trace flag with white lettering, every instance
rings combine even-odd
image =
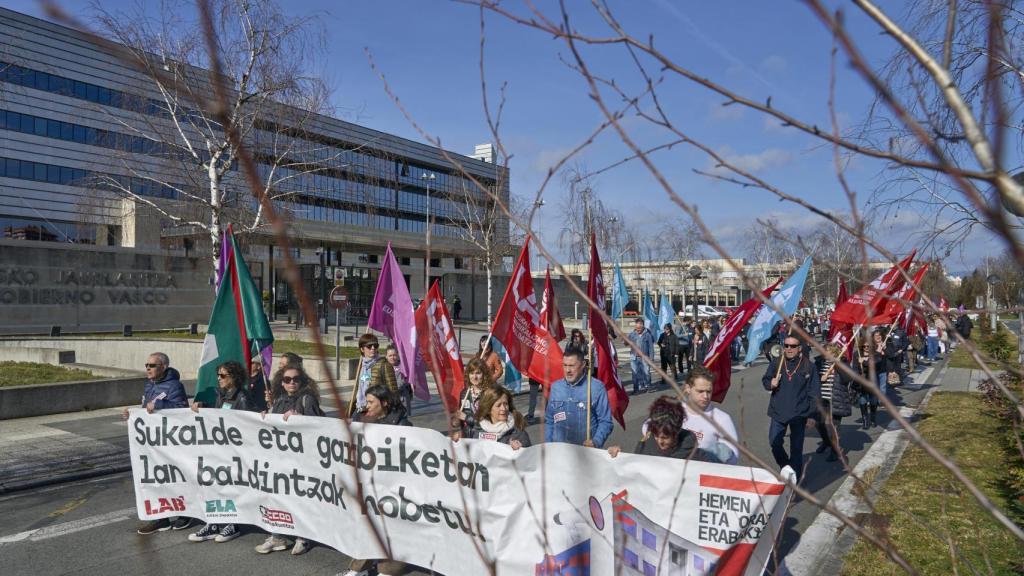
[[[439,284],[436,280],[415,312],[419,348],[427,367],[433,376],[438,393],[449,413],[458,410],[460,396],[464,385],[462,356],[459,344],[452,326],[451,320],[439,288]]]
[[[562,351],[557,342],[541,324],[541,316],[537,305],[529,263],[529,236],[527,236],[494,321],[492,333],[505,347],[513,363],[520,372],[546,386],[563,377]]]
[[[724,322],[717,336],[708,349],[704,366],[716,375],[713,383],[712,400],[719,403],[723,401],[731,385],[732,358],[730,347],[731,342],[738,336],[761,304],[761,300],[757,298],[751,298],[735,309]],[[767,299],[783,279],[779,278],[775,283],[761,293]]]
[[[545,328],[557,342],[565,339],[566,335],[564,325],[557,308],[557,303],[554,296],[552,283],[550,277],[550,266],[546,270],[544,291],[543,291],[540,311],[541,315],[541,326]]]
[[[422,356],[416,352],[418,342],[415,318],[415,312],[409,292],[400,268],[388,242],[384,260],[382,264],[368,321],[368,327],[383,333],[393,341],[399,353],[401,373],[411,385],[416,396],[422,400],[429,400],[430,395],[426,379],[424,362]]]
[[[832,315],[832,322],[843,322],[851,325],[862,324],[875,324],[874,318],[882,315],[889,300],[904,284],[904,276],[900,269],[905,271],[909,269],[916,253],[916,248],[904,259],[868,284],[863,287],[844,302],[838,305]]]

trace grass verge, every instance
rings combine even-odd
[[[4,361],[0,363],[0,387],[16,386],[99,379],[90,372],[79,369],[70,369],[52,365],[26,362]]]
[[[973,340],[991,370],[999,370],[1004,368],[996,358],[1001,358],[1005,360],[1015,360],[1017,355],[1017,335],[1007,330],[1000,324],[997,331],[994,335],[989,331],[976,331],[973,335]],[[949,367],[973,369],[982,369],[964,345],[960,345],[953,351],[949,361]]]
[[[279,339],[274,342],[273,350],[276,355],[291,352],[304,357],[316,357],[314,343],[300,340],[291,340]],[[190,334],[186,331],[147,331],[145,332],[134,332],[132,338],[140,338],[201,340],[205,339],[205,333]],[[359,358],[359,349],[354,346],[341,346],[341,359]],[[116,333],[97,333],[93,334],[74,334],[73,336],[85,336],[101,338],[123,339],[123,335]],[[332,360],[335,356],[335,347],[325,343],[324,349],[327,359]],[[333,336],[329,335],[324,339],[333,341]]]
[[[1024,565],[1024,547],[981,508],[953,476],[917,446],[910,446],[884,486],[876,503],[877,513],[887,519],[875,532],[882,539],[889,542],[922,574],[1019,574]],[[1004,472],[1011,461],[1003,441],[1005,422],[985,410],[979,395],[971,393],[937,392],[931,399],[918,429],[926,440],[957,463],[966,475],[1003,511],[1009,509],[1009,498],[1005,489]],[[846,576],[874,576],[903,574],[902,570],[872,545],[860,540],[846,556],[842,574]]]

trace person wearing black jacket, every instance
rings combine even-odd
[[[662,372],[671,373],[675,380],[678,374],[676,370],[676,357],[678,353],[678,337],[673,333],[671,324],[665,324],[663,331],[659,336],[657,342],[658,345]]]
[[[956,320],[954,325],[956,330],[964,340],[969,339],[973,328],[973,324],[967,314],[960,314]]]
[[[364,409],[353,416],[353,421],[365,423],[373,423],[400,426],[412,426],[405,407],[395,393],[385,385],[377,384],[366,389],[367,403]]]
[[[832,343],[825,347],[835,360],[826,360],[825,356],[820,356],[815,359],[815,366],[819,376],[820,388],[818,408],[819,412],[816,422],[818,431],[821,441],[816,452],[821,453],[830,450],[827,460],[831,462],[836,460],[841,453],[841,449],[838,435],[842,418],[852,415],[848,378],[836,365],[842,352],[839,345]]]
[[[253,412],[261,411],[250,390],[247,374],[241,364],[236,361],[227,361],[217,367],[217,376],[216,403],[215,408]],[[201,542],[213,539],[216,543],[223,543],[237,538],[241,533],[234,524],[224,524],[208,523],[198,531],[189,535],[188,539],[193,542]],[[193,402],[191,408],[197,413],[202,406],[202,402]],[[259,392],[259,398],[263,396],[262,388]]]
[[[888,373],[894,370],[889,359],[896,357],[895,346],[891,338],[886,338],[881,329],[872,332],[872,343],[874,351],[881,359],[876,365],[877,384],[882,394],[887,394],[888,388]]]
[[[687,459],[703,461],[715,461],[699,447],[696,435],[683,427],[686,417],[686,412],[678,398],[665,395],[658,398],[650,407],[649,418],[646,423],[646,431],[633,452],[639,454],[679,459]],[[607,449],[611,457],[616,457],[621,451],[620,446],[611,446]]]
[[[780,468],[790,465],[799,481],[803,472],[803,444],[807,419],[815,415],[820,386],[819,375],[808,358],[801,351],[801,342],[793,335],[787,335],[783,340],[783,358],[773,359],[762,378],[762,386],[771,393],[767,414],[771,420],[769,432],[769,439],[773,456]],[[786,453],[784,446],[785,435],[788,428],[790,436],[790,453]]]
[[[851,382],[851,391],[857,395],[857,402],[860,408],[862,429],[866,430],[876,425],[876,417],[878,405],[878,397],[867,387],[855,382]],[[885,362],[884,358],[870,342],[864,342],[860,351],[855,354],[853,367],[858,374],[870,381],[871,365],[873,362],[876,373]]]
[[[892,344],[891,351],[889,345],[885,348],[893,354],[886,358],[889,371],[898,373],[899,378],[899,383],[901,386],[906,384],[907,371],[903,361],[906,356],[906,352],[909,345],[909,340],[905,332],[899,324],[897,323],[890,332],[889,341]]]

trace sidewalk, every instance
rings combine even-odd
[[[896,422],[891,422],[885,432],[875,440],[871,448],[854,469],[854,476],[873,479],[865,494],[858,494],[853,477],[848,477],[827,503],[847,516],[853,518],[868,518],[873,511],[864,497],[874,499],[888,478],[898,465],[910,441],[909,436]],[[834,516],[826,512],[820,512],[815,520],[803,534],[798,545],[786,556],[781,573],[796,576],[822,576],[840,573],[846,555],[856,542],[858,536]],[[919,406],[901,406],[900,415],[914,425],[920,412],[926,409],[929,400],[936,391],[951,392],[977,392],[979,383],[988,377],[983,371],[948,367],[946,359],[926,369],[920,376],[918,383],[906,388],[929,389]]]

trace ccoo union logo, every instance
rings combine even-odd
[[[158,498],[154,500],[145,500],[144,504],[147,515],[155,515],[167,512],[184,512],[186,509],[185,500],[183,496],[178,497],[162,498]]]
[[[287,511],[271,509],[264,506],[259,507],[262,517],[262,521],[266,524],[276,527],[294,528],[293,515]]]

